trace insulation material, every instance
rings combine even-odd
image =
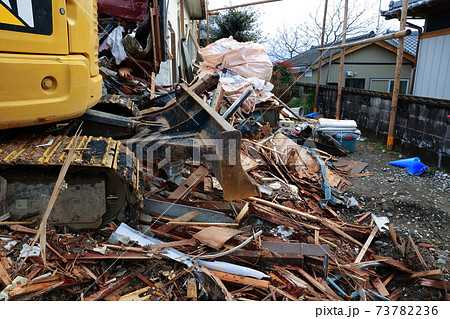
[[[243,112],[252,112],[256,104],[267,101],[272,95],[271,91],[274,87],[269,81],[272,75],[272,64],[262,45],[251,42],[240,43],[231,37],[221,39],[199,50],[205,61],[200,64],[199,77],[203,77],[205,74],[210,73],[218,72],[226,96],[233,102],[242,95],[247,87],[253,86],[254,91],[242,106]]]

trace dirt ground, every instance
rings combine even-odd
[[[390,161],[406,158],[397,152],[386,152],[381,144],[374,143],[366,139],[357,140],[354,153],[346,158],[369,163],[362,173],[372,173],[373,176],[354,178],[349,179],[353,185],[347,188],[347,195],[356,197],[360,207],[346,211],[347,218],[355,221],[354,215],[369,211],[379,217],[384,216],[389,218],[399,236],[406,240],[410,234],[423,257],[429,269],[443,269],[446,279],[450,279],[450,233],[449,229],[450,221],[450,173],[431,167],[424,173],[419,176],[410,175],[405,168],[389,165]],[[393,249],[389,233],[385,233],[375,239],[371,247],[381,255],[393,256],[415,271],[426,271],[411,247],[405,258]],[[442,296],[436,289],[428,288],[424,289],[417,284],[420,291],[406,291],[403,297],[407,300],[421,300],[438,299]],[[424,247],[420,245],[429,246],[433,247]]]

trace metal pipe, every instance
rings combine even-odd
[[[251,93],[252,93],[253,89],[252,87],[248,87],[240,97],[232,104],[222,116],[224,119],[228,121],[231,117],[245,101]]]

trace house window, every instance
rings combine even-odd
[[[312,77],[312,70],[307,70],[306,72],[305,70],[304,76],[307,77]]]
[[[400,84],[399,93],[402,94],[407,94],[408,82],[410,81],[406,80],[400,80]],[[393,92],[394,82],[394,80],[390,80],[389,87],[389,91],[387,92],[391,93]]]
[[[394,79],[371,79],[370,84],[370,90],[372,90],[392,93],[393,91]],[[400,87],[399,92],[402,94],[407,94],[408,90],[409,83],[409,79],[401,79],[400,82]]]
[[[364,89],[365,87],[365,79],[363,78],[346,78],[345,81],[345,87],[356,88],[360,89]]]

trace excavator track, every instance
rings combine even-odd
[[[140,188],[139,163],[132,152],[121,143],[110,138],[87,136],[80,136],[75,147],[75,155],[58,198],[50,215],[49,223],[59,226],[67,226],[74,229],[94,229],[113,219],[126,220],[131,223],[138,218],[142,205],[142,195]],[[5,134],[0,136],[0,215],[9,213],[11,220],[22,220],[39,219],[45,210],[57,178],[60,168],[68,156],[68,151],[75,141],[75,137],[67,136],[17,135]]]

